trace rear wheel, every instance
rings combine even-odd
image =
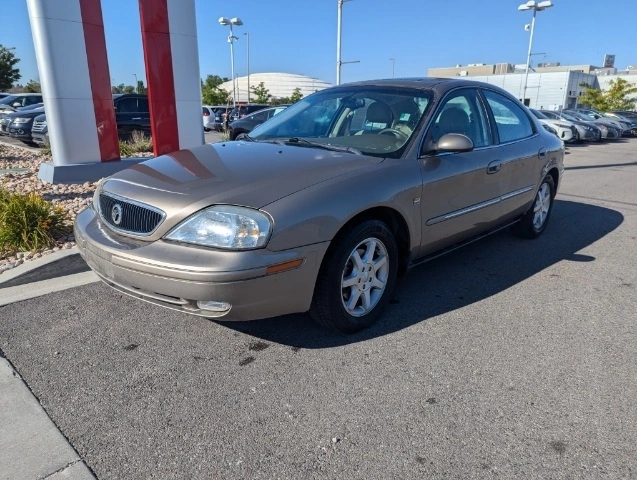
[[[536,238],[543,233],[546,228],[552,209],[555,192],[555,185],[552,175],[546,175],[539,188],[532,207],[513,228],[514,233],[519,236],[526,238]]]
[[[398,260],[398,248],[393,234],[384,223],[376,220],[368,220],[352,228],[336,238],[333,242],[333,250],[329,251],[321,267],[314,294],[310,314],[319,323],[346,333],[352,333],[372,325],[378,318],[389,300],[396,283]]]
[[[241,133],[237,135],[234,140],[239,141],[237,140],[242,140],[248,135],[244,133]]]

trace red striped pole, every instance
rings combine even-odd
[[[27,0],[29,14],[49,131],[54,166],[64,166],[112,161],[120,159],[114,108],[112,98],[100,0],[66,0],[62,1],[38,0]]]
[[[201,121],[201,96],[194,0],[139,0],[141,26],[148,90],[154,151],[156,156],[203,144],[203,125]]]
[[[100,0],[80,0],[80,4],[85,42],[93,104],[96,120],[96,124],[101,161],[120,160],[119,145],[110,78]]]

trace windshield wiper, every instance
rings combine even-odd
[[[358,155],[363,155],[360,151],[352,147],[327,144],[317,142],[313,142],[302,138],[296,137],[292,137],[286,140],[278,140],[277,143],[297,145],[304,145],[334,151],[346,152],[351,153]]]

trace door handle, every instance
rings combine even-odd
[[[547,149],[545,148],[541,148],[538,153],[538,158],[542,158],[546,157],[547,151]]]
[[[132,118],[130,119],[132,120],[141,120],[141,117],[134,117]]]
[[[494,174],[500,171],[501,165],[502,165],[501,161],[497,160],[490,163],[489,164],[487,168],[487,173],[490,174]]]

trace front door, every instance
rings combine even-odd
[[[423,174],[423,193],[421,201],[422,223],[422,248],[420,254],[425,255],[441,248],[461,241],[491,228],[500,216],[499,200],[502,193],[502,181],[499,169],[498,151],[495,147],[485,108],[475,88],[462,88],[451,92],[442,102],[426,135],[420,160]],[[470,138],[474,145],[473,151],[461,153],[443,153],[427,152],[428,146],[434,144],[446,133],[460,133]]]

